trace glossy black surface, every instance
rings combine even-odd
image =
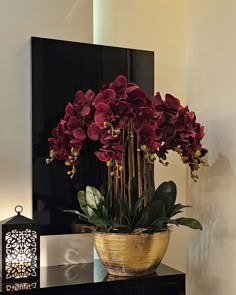
[[[54,234],[71,233],[72,215],[63,213],[63,209],[78,209],[77,192],[88,184],[98,187],[106,178],[106,165],[97,160],[93,153],[99,146],[94,142],[87,142],[81,151],[80,162],[76,176],[72,181],[66,174],[66,168],[63,162],[55,161],[49,165],[44,164],[49,152],[48,141],[52,130],[63,116],[65,107],[68,101],[72,101],[74,93],[79,89],[85,91],[90,88],[97,92],[103,84],[107,84],[120,74],[125,75],[129,80],[137,83],[147,92],[148,96],[152,96],[154,91],[154,52],[148,51],[113,47],[47,39],[32,37],[32,142],[33,164],[33,217],[41,224],[41,234]]]
[[[63,266],[41,267],[40,284],[38,287],[29,291],[18,291],[14,293],[19,295],[24,294],[56,294],[60,295],[89,294],[138,294],[142,295],[146,294],[173,295],[185,295],[185,274],[165,265],[161,264],[158,268],[155,274],[143,277],[126,278],[118,277],[113,277],[108,274],[99,260],[95,260],[94,263]],[[9,294],[9,292],[3,292],[0,294]]]

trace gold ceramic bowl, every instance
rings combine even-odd
[[[169,230],[151,234],[146,233],[134,234],[106,233],[96,232],[93,233],[94,243],[95,247],[100,258],[107,270],[109,274],[119,276],[133,276],[146,275],[155,272],[158,265],[159,265],[165,254],[169,243],[170,235]]]

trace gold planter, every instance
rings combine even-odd
[[[168,247],[170,236],[169,230],[151,234],[146,233],[134,234],[106,233],[98,232],[93,233],[94,244],[98,254],[102,262],[106,268],[109,274],[119,276],[139,276],[154,273],[164,256]]]

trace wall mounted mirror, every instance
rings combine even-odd
[[[75,177],[71,180],[66,173],[66,167],[62,161],[54,161],[50,165],[46,165],[45,160],[49,154],[48,139],[51,135],[52,130],[63,116],[65,107],[68,101],[72,101],[76,91],[80,89],[84,91],[90,88],[95,91],[99,90],[103,84],[109,84],[117,75],[122,74],[126,76],[128,80],[137,83],[146,91],[148,96],[154,95],[154,53],[150,51],[106,46],[48,39],[32,37],[31,43],[32,53],[32,142],[33,172],[33,218],[40,222],[42,235],[61,234],[73,233],[73,225],[77,220],[74,215],[62,212],[66,209],[78,209],[77,192],[88,184],[99,187],[106,178],[106,165],[97,160],[93,153],[99,146],[94,142],[87,141],[81,150],[80,162]]]

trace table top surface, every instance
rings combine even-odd
[[[110,282],[117,283],[121,281],[135,283],[134,280],[138,280],[155,281],[167,277],[171,278],[172,277],[180,276],[185,274],[173,268],[161,263],[154,274],[143,277],[121,277],[113,276],[109,275],[99,259],[95,259],[94,263],[90,263],[67,265],[40,267],[40,281],[36,287],[36,283],[32,288],[38,288],[42,289],[47,288],[55,288],[63,286],[87,285],[102,284],[106,282]]]
[[[108,281],[131,280],[145,277],[122,277],[113,276],[109,275],[99,259],[97,259],[92,263],[57,266],[41,267],[40,288],[49,287],[64,285],[81,284],[98,283]],[[146,277],[148,278],[152,277],[169,276],[173,276],[183,274],[183,273],[175,269],[163,264],[160,264],[155,273]]]

